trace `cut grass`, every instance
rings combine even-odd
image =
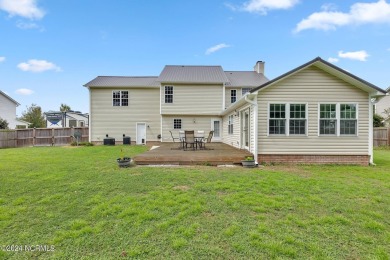
[[[390,150],[381,149],[375,152],[376,167],[344,166],[269,166],[259,169],[200,167],[151,168],[143,167],[119,169],[115,160],[119,156],[121,148],[125,149],[125,155],[131,157],[145,151],[146,147],[128,146],[118,147],[96,146],[75,148],[57,147],[6,149],[0,150],[0,246],[11,245],[55,245],[55,251],[14,252],[0,251],[0,258],[20,259],[25,257],[77,259],[160,258],[195,259],[224,258],[228,259],[255,258],[390,259]]]

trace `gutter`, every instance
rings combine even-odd
[[[258,166],[258,104],[256,99],[256,101],[248,99],[249,95],[245,95],[245,101],[253,105],[254,107],[254,129],[254,149],[253,153],[256,166],[257,164]],[[257,93],[259,92],[255,92],[254,98],[257,99]]]

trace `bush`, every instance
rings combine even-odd
[[[3,120],[0,116],[0,129],[8,129],[8,123],[4,118]]]
[[[373,119],[373,126],[376,127],[384,127],[384,119],[381,115],[377,114],[374,114]]]

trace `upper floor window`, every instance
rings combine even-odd
[[[233,115],[230,115],[228,118],[228,134],[233,134]]]
[[[237,98],[237,90],[233,89],[232,91],[231,89],[231,103],[232,103],[236,102]]]
[[[242,88],[242,96],[246,95],[245,94],[250,92],[252,88]]]
[[[128,106],[129,101],[128,100],[128,91],[113,91],[113,106]]]
[[[165,103],[173,103],[173,86],[165,86]]]
[[[306,135],[307,130],[307,119],[306,104],[269,104],[269,134],[274,135]]]

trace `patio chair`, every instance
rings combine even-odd
[[[206,149],[206,143],[211,143],[212,138],[213,136],[213,132],[215,131],[210,131],[208,136],[205,140],[204,138],[200,144],[200,148],[202,149]]]
[[[187,150],[188,146],[192,147],[194,151],[196,149],[196,145],[197,145],[194,133],[194,131],[185,131],[185,137],[183,145],[184,146],[184,150]]]
[[[175,140],[180,140],[180,138],[174,137],[172,131],[169,131],[171,135],[171,137],[174,143],[175,143]]]

